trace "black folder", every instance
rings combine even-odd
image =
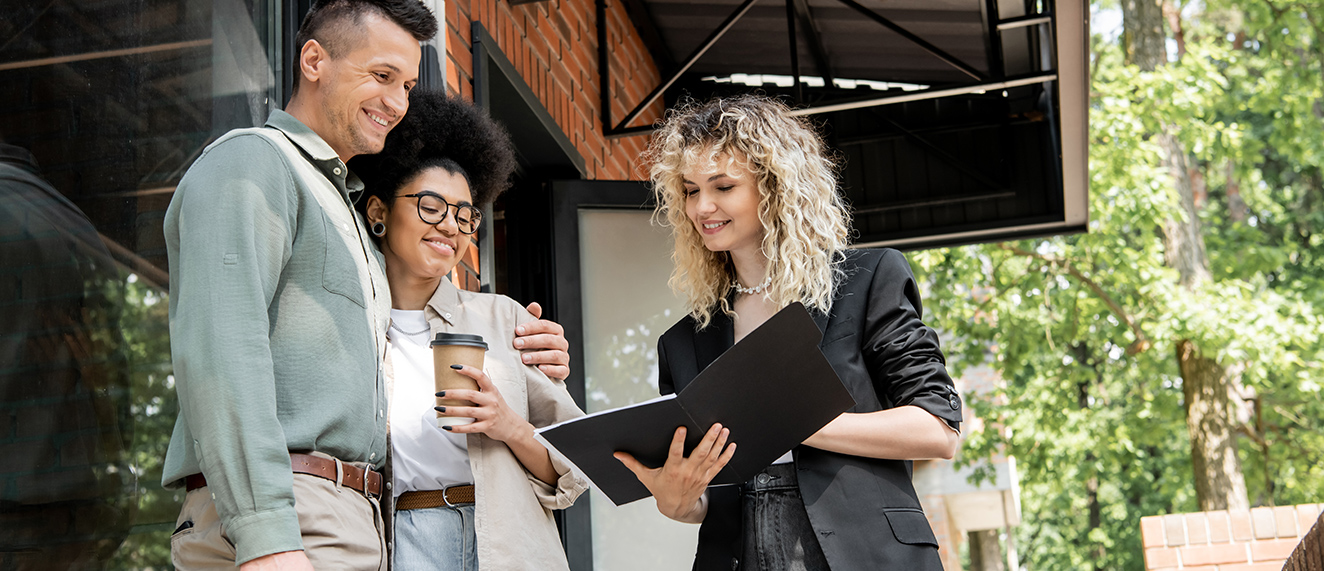
[[[665,462],[676,427],[686,426],[686,455],[692,450],[715,422],[730,429],[729,441],[739,444],[733,457],[713,481],[712,485],[742,484],[856,403],[819,349],[821,332],[801,303],[793,303],[777,313],[710,364],[681,392],[637,404],[589,415],[539,429],[540,436],[575,465],[618,506],[652,495],[633,473],[611,455],[617,451],[627,452],[649,467],[659,467]]]

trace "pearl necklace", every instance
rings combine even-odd
[[[739,293],[747,295],[754,295],[762,293],[770,286],[772,279],[771,274],[765,278],[762,284],[756,287],[746,288],[741,286],[738,280],[733,280],[732,287]]]

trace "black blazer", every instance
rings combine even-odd
[[[961,419],[961,401],[947,372],[936,333],[921,321],[922,310],[917,285],[905,257],[894,249],[849,251],[840,263],[847,276],[838,289],[830,316],[811,312],[824,335],[819,346],[858,404],[848,412],[864,413],[906,405],[919,406],[957,428]],[[871,459],[798,446],[793,451],[799,485],[808,515],[832,570],[903,569],[907,571],[942,570],[935,537],[923,513],[911,480],[911,461]],[[688,315],[662,335],[659,341],[659,388],[664,395],[680,390],[733,343],[733,322],[718,310],[707,328],[697,330],[697,322]],[[743,540],[740,486],[709,487],[709,509],[700,530],[694,570],[738,569]]]

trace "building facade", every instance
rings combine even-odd
[[[666,286],[670,265],[667,231],[652,224],[642,156],[648,126],[684,93],[701,97],[752,88],[789,99],[816,123],[843,160],[842,189],[852,204],[859,243],[913,248],[1083,229],[1086,225],[1084,159],[1085,11],[1080,1],[983,0],[858,2],[843,0],[788,0],[778,3],[654,0],[423,0],[445,24],[425,46],[419,82],[470,98],[508,128],[520,162],[512,188],[495,203],[454,281],[462,288],[507,294],[523,303],[540,302],[572,341],[570,391],[588,413],[644,400],[656,395],[656,337],[680,317],[681,306]],[[162,462],[177,412],[167,316],[169,275],[162,224],[176,185],[203,148],[231,129],[258,126],[290,97],[296,30],[311,0],[38,0],[10,4],[0,22],[0,460],[0,569],[168,568],[170,539],[183,493],[160,487]],[[574,569],[686,569],[698,528],[666,520],[646,500],[617,509],[593,493],[558,517]],[[939,532],[975,529],[938,523]]]
[[[0,478],[0,569],[169,568],[169,542],[183,493],[161,488],[161,463],[176,414],[167,320],[168,276],[162,221],[176,184],[202,149],[229,129],[259,125],[288,98],[294,32],[309,2],[297,0],[113,0],[89,3],[21,2],[0,23],[0,244],[0,445],[6,459]],[[554,161],[541,149],[521,147],[520,194],[507,197],[489,219],[503,220],[505,204],[540,193],[549,180],[637,179],[644,138],[603,139],[599,37],[608,42],[617,114],[657,83],[658,72],[619,2],[599,7],[591,0],[554,0],[513,5],[505,0],[436,0],[428,3],[444,25],[428,48],[421,82],[472,99],[499,84],[525,106],[515,116],[500,92],[486,101],[521,146],[553,139]],[[500,222],[482,234],[455,281],[469,290],[495,286],[480,260],[506,260]]]

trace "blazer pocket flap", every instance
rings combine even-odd
[[[830,325],[824,333],[820,346],[823,347],[835,342],[852,336],[855,332],[855,326],[853,316],[848,315],[839,321]]]
[[[938,546],[938,542],[927,519],[921,511],[885,511],[884,513],[897,540],[901,543],[914,545],[918,544]]]

